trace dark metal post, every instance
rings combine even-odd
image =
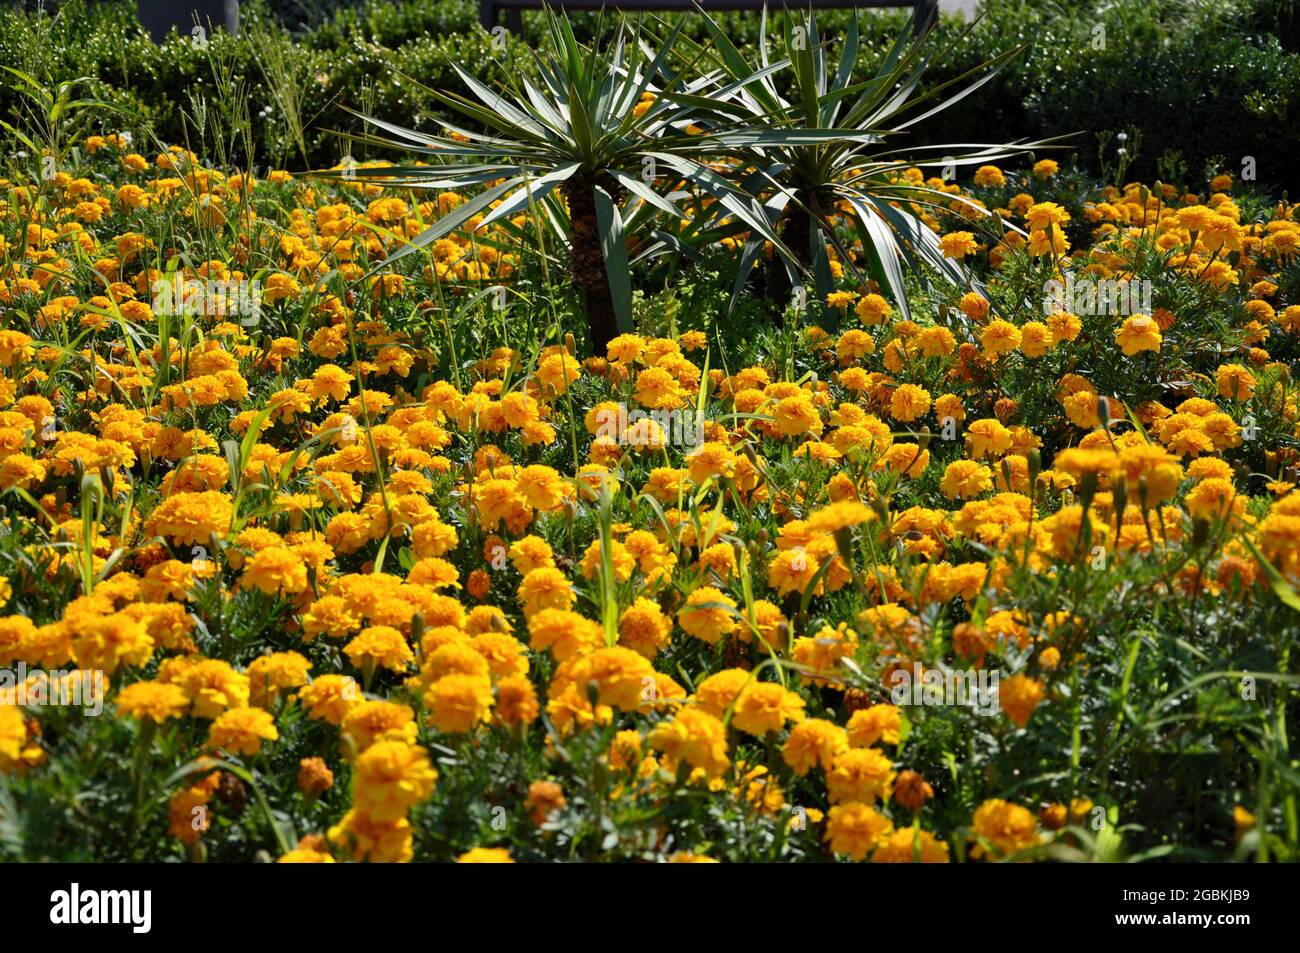
[[[490,32],[495,25],[496,15],[494,0],[480,0],[479,5],[479,16],[480,22],[485,31]]]
[[[937,0],[914,0],[914,17],[913,21],[914,35],[920,37],[936,23],[938,18],[938,7]]]

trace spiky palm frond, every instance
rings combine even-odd
[[[867,276],[889,290],[906,316],[909,312],[903,271],[922,262],[957,283],[971,283],[963,268],[942,254],[937,237],[918,213],[948,209],[955,198],[945,192],[903,179],[900,174],[905,166],[940,162],[955,167],[992,163],[1048,144],[1052,141],[893,146],[916,125],[981,89],[1021,51],[1013,48],[933,88],[921,88],[925,72],[964,39],[972,24],[941,48],[930,30],[918,37],[910,29],[901,33],[871,77],[854,80],[861,41],[856,15],[850,21],[837,61],[832,61],[812,13],[786,16],[779,40],[780,63],[788,64],[789,94],[783,94],[775,79],[773,48],[764,9],[757,63],[751,63],[712,18],[704,17],[711,45],[698,47],[702,62],[724,76],[723,85],[704,96],[667,92],[706,123],[709,146],[749,173],[775,230],[795,219],[806,224],[783,253],[791,270],[812,270],[820,295],[832,290],[828,246],[836,248],[845,264],[853,266],[831,220],[838,211],[846,211],[863,249]],[[754,234],[744,248],[736,286],[737,293],[763,248],[764,235]],[[816,131],[816,142],[799,141],[800,131]],[[975,203],[965,205],[979,214],[989,214]]]

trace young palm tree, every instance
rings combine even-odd
[[[857,83],[852,78],[860,43],[856,20],[852,21],[833,77],[813,19],[785,23],[784,58],[772,61],[764,27],[759,64],[749,64],[713,19],[700,11],[713,43],[704,47],[683,37],[679,22],[654,49],[646,36],[621,17],[610,43],[579,44],[566,17],[545,10],[545,43],[533,56],[538,83],[525,76],[496,92],[456,67],[475,99],[430,89],[429,94],[470,122],[464,126],[439,118],[443,135],[426,134],[365,115],[363,120],[388,134],[354,137],[428,157],[432,164],[358,170],[356,178],[415,188],[484,190],[443,217],[384,264],[451,233],[482,213],[479,230],[526,209],[540,218],[567,246],[570,278],[582,296],[596,354],[616,335],[632,329],[628,237],[659,215],[683,218],[667,187],[683,181],[710,205],[692,232],[707,241],[729,233],[748,234],[734,286],[738,295],[765,243],[771,243],[789,281],[811,270],[823,295],[831,285],[828,242],[850,263],[830,219],[837,208],[849,208],[867,253],[868,274],[889,288],[906,314],[903,267],[921,260],[963,282],[963,271],[940,253],[935,235],[904,204],[937,207],[952,196],[897,179],[903,154],[882,147],[916,123],[977,90],[1015,54],[1014,50],[984,64],[988,75],[920,115],[902,122],[899,117],[976,73],[975,69],[928,92],[917,92],[931,56],[928,39],[901,35],[875,76]],[[926,146],[923,151],[957,165],[996,160],[1037,145]],[[787,102],[772,77],[789,68],[795,95]],[[656,254],[680,250],[681,244],[659,242]]]
[[[961,283],[968,281],[961,268],[941,254],[936,236],[911,209],[948,209],[954,197],[929,187],[907,183],[898,175],[905,165],[941,162],[952,167],[992,162],[1045,145],[1041,143],[945,144],[891,148],[920,122],[976,92],[1020,52],[1012,49],[932,89],[921,91],[922,74],[968,33],[970,25],[944,49],[935,49],[930,29],[915,39],[911,29],[901,34],[871,78],[853,80],[861,40],[855,16],[850,22],[837,63],[829,61],[812,13],[786,16],[780,42],[790,88],[788,98],[780,92],[770,66],[772,59],[764,10],[758,64],[751,64],[712,18],[703,18],[713,44],[699,50],[702,62],[712,64],[725,78],[724,95],[669,94],[707,125],[710,145],[749,173],[749,189],[765,196],[765,208],[788,253],[774,258],[774,275],[769,284],[783,300],[796,274],[812,272],[820,296],[832,289],[827,245],[834,246],[847,266],[852,264],[831,221],[836,212],[846,211],[864,248],[867,274],[890,291],[906,315],[904,268],[923,262]],[[746,246],[737,278],[737,292],[761,252],[765,235],[755,232]],[[783,134],[816,129],[819,141],[772,146]],[[945,92],[978,75],[978,80],[943,99]],[[753,130],[771,130],[767,141],[755,142]]]
[[[688,79],[668,68],[681,28],[670,32],[655,52],[639,30],[631,30],[621,17],[610,44],[579,44],[567,19],[544,10],[547,32],[543,50],[533,53],[539,83],[519,76],[515,89],[494,91],[457,66],[458,74],[477,100],[431,89],[429,94],[470,122],[464,126],[440,119],[441,135],[424,134],[371,117],[361,118],[389,135],[354,137],[429,157],[437,164],[358,170],[354,177],[415,188],[446,189],[486,186],[479,195],[447,214],[395,256],[405,254],[460,228],[499,200],[480,222],[479,229],[524,210],[536,212],[568,245],[570,278],[584,298],[592,342],[598,354],[615,335],[631,329],[631,292],[626,235],[658,212],[680,219],[682,212],[665,194],[670,180],[689,179],[736,220],[785,250],[757,199],[704,164],[698,137],[688,132],[694,108],[681,105],[672,95],[692,97],[717,84],[718,76],[712,73]]]

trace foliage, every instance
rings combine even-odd
[[[58,111],[57,28],[30,37],[23,102],[0,158],[0,857],[29,861],[479,860],[746,861],[916,860],[1293,861],[1300,857],[1300,767],[1295,752],[1300,630],[1300,215],[1229,163],[1140,184],[1053,160],[985,165],[957,183],[902,165],[882,185],[961,270],[914,259],[897,282],[862,280],[870,250],[842,208],[826,216],[831,293],[778,311],[757,282],[734,283],[750,234],[702,202],[679,201],[692,254],[657,254],[643,233],[628,243],[631,331],[588,353],[583,295],[560,267],[544,205],[525,203],[470,231],[492,175],[428,193],[365,156],[353,175],[248,174],[263,128],[238,41],[185,52],[215,85],[184,104],[189,147],[114,115],[133,137],[88,135],[81,124],[113,90],[92,62]],[[633,118],[702,120],[682,155],[735,150],[718,118],[692,114],[684,83]],[[594,64],[572,63],[577,97],[544,80],[551,103],[619,89],[619,128],[641,95]],[[971,684],[998,677],[996,701],[896,692],[912,666]],[[102,701],[25,696],[45,672],[105,674]],[[1069,298],[1067,310],[1048,290],[1067,279],[1081,286],[1132,281],[1150,300]],[[395,254],[439,222],[443,233],[416,254]],[[429,99],[471,107],[472,85]],[[227,295],[256,283],[261,301]]]

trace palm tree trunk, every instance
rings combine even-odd
[[[794,255],[800,267],[805,270],[811,267],[810,243],[812,228],[812,219],[806,208],[792,202],[777,222],[777,230],[782,240]],[[778,326],[784,322],[784,310],[790,302],[793,289],[784,263],[779,253],[775,253],[767,265],[767,294],[777,305],[776,319]],[[809,203],[807,196],[801,192],[797,197],[805,206]]]
[[[570,222],[570,275],[574,283],[582,292],[593,350],[596,356],[605,356],[607,344],[619,334],[613,301],[607,277],[593,193],[595,181],[587,176],[575,176],[564,184],[564,193],[568,203]]]

